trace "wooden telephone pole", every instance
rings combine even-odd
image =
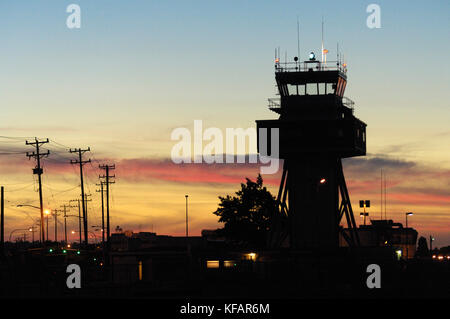
[[[44,220],[43,205],[42,184],[41,177],[43,170],[41,167],[41,161],[40,163],[41,158],[46,157],[51,153],[47,149],[47,153],[41,153],[40,148],[41,144],[49,143],[48,137],[45,141],[39,141],[36,137],[34,142],[30,142],[26,141],[26,145],[31,145],[35,146],[36,150],[31,153],[27,152],[26,155],[30,160],[32,156],[36,161],[36,166],[33,170],[33,174],[38,175],[39,191],[40,208],[41,224],[41,240],[44,246],[45,244],[45,239]]]
[[[85,240],[85,245],[89,244],[88,243],[88,238],[87,219],[87,215],[85,203],[84,185],[83,176],[83,165],[92,161],[90,159],[86,161],[82,160],[82,155],[86,152],[90,151],[90,150],[89,146],[88,148],[84,150],[80,148],[71,150],[70,148],[69,152],[72,153],[78,153],[78,159],[76,160],[71,160],[70,163],[73,164],[79,164],[80,169],[81,191],[83,218],[84,234]]]

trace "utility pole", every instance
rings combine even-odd
[[[65,204],[60,206],[63,207],[64,219],[64,223],[65,243],[67,246],[67,224],[66,220],[67,218],[67,208],[69,208],[69,211],[71,206],[69,205],[68,205]]]
[[[26,145],[32,145],[36,147],[36,152],[33,151],[32,153],[27,152],[26,155],[30,160],[32,156],[36,161],[36,166],[33,170],[33,174],[38,175],[39,189],[40,210],[41,220],[41,235],[43,244],[45,247],[44,226],[43,206],[42,185],[41,176],[43,172],[40,161],[42,157],[47,157],[50,153],[47,149],[47,153],[40,153],[40,147],[42,144],[49,143],[48,137],[45,141],[39,141],[36,137],[34,142],[30,142],[26,141]]]
[[[58,243],[57,236],[57,222],[58,212],[62,212],[62,210],[54,209],[54,214],[55,224],[54,229],[55,227],[55,241],[56,245]]]
[[[115,178],[115,175],[110,176],[109,170],[111,170],[115,169],[115,165],[111,165],[99,165],[99,168],[105,170],[105,175],[101,176],[98,177],[101,178],[105,178],[106,192],[106,199],[107,215],[106,220],[107,218],[107,241],[108,247],[109,249],[110,239],[110,224],[109,203],[109,185],[115,183],[114,181],[110,181],[110,178]]]
[[[90,147],[88,147],[88,148],[84,150],[80,148],[71,150],[70,148],[69,152],[72,153],[78,153],[79,158],[77,159],[79,160],[71,160],[70,164],[79,164],[80,169],[81,189],[82,206],[83,212],[83,221],[84,229],[85,245],[89,244],[88,243],[88,236],[87,221],[87,217],[85,205],[84,183],[83,182],[83,165],[91,162],[91,160],[83,161],[82,156],[85,152],[90,151]]]
[[[102,244],[104,247],[105,239],[105,233],[104,216],[104,190],[103,185],[104,187],[104,182],[102,181],[100,181],[100,184],[95,184],[99,186],[100,186],[100,190],[96,190],[96,192],[100,192],[101,194],[102,216]]]
[[[82,243],[82,238],[81,221],[81,213],[80,200],[78,199],[74,200],[70,200],[70,202],[77,202],[78,212],[78,216],[79,232],[79,240],[80,246]]]

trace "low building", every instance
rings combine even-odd
[[[371,220],[371,225],[360,225],[357,230],[360,241],[360,245],[363,247],[377,247],[388,246],[395,249],[399,257],[406,259],[412,258],[415,256],[418,233],[415,229],[409,227],[405,228],[401,223],[396,223],[391,220]],[[340,246],[347,246],[346,242],[341,236],[340,241]],[[344,229],[348,236],[349,234],[349,229]]]

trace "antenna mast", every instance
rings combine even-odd
[[[297,45],[298,53],[297,58],[298,56],[298,61],[301,61],[300,56],[300,43],[299,28],[299,19],[297,15]]]
[[[322,31],[321,52],[322,55],[320,56],[322,57],[321,61],[323,64],[324,60],[324,39],[323,41],[324,35],[324,20],[322,15]]]

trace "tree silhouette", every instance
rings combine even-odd
[[[234,241],[246,246],[255,247],[262,247],[266,245],[267,237],[271,227],[272,218],[277,210],[276,200],[268,190],[263,185],[263,180],[259,174],[255,183],[246,177],[246,184],[241,183],[241,189],[235,193],[236,197],[228,195],[224,197],[219,196],[220,201],[218,209],[213,213],[220,217],[218,221],[224,223],[224,228],[218,230],[218,233]]]
[[[424,237],[420,237],[418,241],[418,245],[416,253],[416,257],[425,257],[429,256],[429,251],[426,238]]]

